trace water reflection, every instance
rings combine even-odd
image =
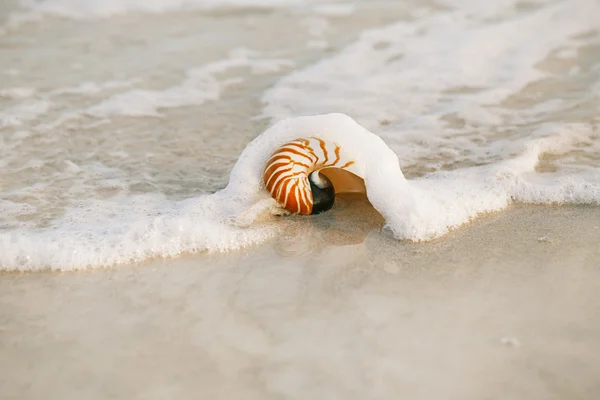
[[[320,251],[329,246],[343,246],[361,244],[370,232],[382,230],[384,219],[363,194],[344,194],[337,197],[334,206],[329,212],[314,216],[287,216],[293,221],[275,242],[275,250],[278,255],[285,257],[301,257]]]

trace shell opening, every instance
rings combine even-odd
[[[317,187],[321,189],[324,189],[332,185],[332,182],[325,176],[320,174],[319,171],[312,171],[309,176],[309,180]]]
[[[335,192],[339,194],[344,193],[361,193],[366,194],[366,187],[363,179],[351,172],[340,168],[332,167],[327,167],[319,170],[319,173],[323,175],[329,179],[335,188]]]
[[[315,171],[309,175],[309,181],[311,189],[312,201],[312,207],[311,214],[318,214],[332,208],[335,200],[335,191],[334,187],[328,178],[324,175],[320,175]],[[323,187],[319,187],[311,178],[314,176],[319,177],[319,180]]]

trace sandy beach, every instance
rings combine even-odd
[[[515,206],[504,212],[487,215],[439,240],[427,243],[400,243],[381,232],[381,218],[363,199],[350,196],[329,215],[300,222],[291,232],[262,246],[226,254],[196,254],[116,268],[65,273],[3,274],[0,281],[1,340],[0,383],[3,399],[163,399],[168,398],[253,399],[392,399],[594,399],[600,390],[600,249],[597,245],[600,211],[593,207]]]
[[[600,6],[597,0],[439,0],[431,1],[313,0],[7,0],[0,9],[0,400],[598,400],[600,393]],[[338,195],[331,210],[316,216],[285,215],[265,187],[264,175],[269,155],[289,141],[308,136],[324,140],[362,180],[368,195]],[[326,158],[325,144],[310,169]]]

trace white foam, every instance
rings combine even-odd
[[[469,161],[480,162],[481,148],[468,140],[444,140],[448,136],[463,132],[486,142],[486,135],[493,135],[495,128],[501,129],[532,121],[539,117],[541,109],[507,108],[504,103],[529,85],[553,75],[538,66],[556,50],[571,51],[581,45],[573,36],[597,29],[600,4],[594,0],[535,1],[531,9],[521,10],[517,7],[519,2],[510,0],[488,2],[467,0],[455,1],[448,0],[442,3],[450,8],[442,11],[417,13],[415,19],[397,22],[384,28],[377,28],[362,34],[359,40],[335,55],[285,77],[263,96],[265,115],[273,121],[295,116],[319,114],[325,112],[342,112],[352,116],[369,129],[380,131],[405,164],[418,163],[440,148],[472,152]],[[567,108],[574,105],[574,99],[561,104],[548,102],[546,106]]]
[[[73,18],[87,18],[106,17],[133,12],[161,13],[189,9],[198,9],[202,10],[220,8],[243,7],[279,7],[300,4],[307,0],[150,0],[104,0],[100,1],[94,0],[22,0],[21,5],[35,12]]]
[[[341,17],[349,15],[355,12],[356,8],[354,4],[340,3],[333,3],[329,4],[322,4],[314,7],[313,10],[318,14],[330,17]]]
[[[592,80],[583,96],[545,96],[527,106],[507,107],[503,102],[529,85],[553,75],[540,67],[551,53],[568,65],[584,45],[594,44],[590,36],[574,36],[597,28],[598,2],[588,0],[528,2],[529,7],[517,7],[517,1],[440,0],[447,9],[422,9],[411,19],[366,33],[338,54],[285,77],[266,94],[264,114],[276,121],[284,117],[341,110],[356,117],[364,128],[342,113],[289,119],[277,123],[247,146],[231,173],[229,185],[217,193],[176,201],[158,194],[136,195],[128,191],[131,177],[121,171],[95,171],[90,163],[63,161],[64,153],[56,152],[58,161],[31,157],[15,164],[18,171],[56,169],[58,177],[77,175],[86,183],[73,185],[59,211],[46,218],[52,180],[32,184],[0,201],[0,268],[26,270],[48,268],[61,270],[97,267],[199,251],[225,251],[263,242],[277,233],[294,219],[272,217],[271,213],[281,211],[262,186],[262,170],[269,154],[283,142],[299,137],[313,135],[337,142],[355,160],[365,179],[369,200],[385,218],[387,227],[397,239],[420,241],[438,237],[484,213],[503,209],[515,201],[549,204],[600,204],[600,172],[594,165],[600,152],[600,143],[594,115],[585,122],[565,123],[578,115],[578,111],[557,122],[561,113],[598,95],[600,86]],[[1,145],[12,158],[0,160],[1,167],[8,167],[27,146],[44,147],[44,140],[58,140],[54,129],[65,121],[80,119],[79,129],[107,122],[114,116],[159,116],[164,108],[197,105],[220,98],[225,88],[245,80],[236,74],[238,68],[257,73],[271,73],[293,65],[287,60],[266,58],[244,49],[233,51],[227,59],[185,71],[182,80],[153,90],[124,82],[88,83],[46,92],[42,89],[10,88],[1,93],[2,101],[11,105],[0,111],[0,124],[14,133],[0,136]],[[105,16],[133,11],[160,12],[188,6],[182,2],[109,1],[105,2],[54,0],[32,5],[33,10],[80,17]],[[312,36],[308,46],[327,46],[328,19],[309,17],[303,22]],[[425,171],[437,171],[418,179],[406,180],[400,167],[414,162]],[[540,174],[536,169],[544,154],[563,155],[552,163],[560,171]],[[326,17],[343,14],[343,7],[310,7],[310,11]],[[566,84],[595,69],[583,64],[570,70]],[[69,101],[86,97],[82,109],[62,110],[60,96]],[[41,114],[60,114],[54,122],[40,125]],[[113,149],[112,158],[125,160],[130,154]],[[535,119],[555,114],[559,116],[545,125]],[[448,118],[464,122],[464,126],[449,126]],[[581,154],[595,156],[584,162],[577,161]],[[443,162],[449,164],[453,171],[441,172]],[[19,75],[18,70],[6,70],[4,74]],[[190,7],[210,2],[190,1]],[[115,94],[96,96],[105,89]],[[501,132],[509,125],[515,133]],[[484,166],[465,168],[461,163]],[[11,127],[25,125],[18,133]]]
[[[18,126],[28,121],[31,121],[46,113],[51,108],[51,103],[45,100],[39,99],[33,99],[22,102],[14,106],[6,108],[0,111],[0,128],[12,126]]]
[[[264,163],[273,150],[284,142],[297,137],[314,135],[338,143],[348,156],[357,160],[357,169],[362,171],[370,202],[385,217],[387,225],[397,238],[418,241],[435,238],[468,221],[478,214],[503,209],[514,200],[542,203],[600,204],[600,171],[596,171],[592,180],[543,178],[536,175],[534,180],[527,175],[534,171],[542,154],[563,152],[595,135],[593,130],[582,131],[576,134],[569,130],[554,133],[542,138],[531,140],[517,157],[492,165],[435,174],[422,179],[408,181],[403,176],[396,154],[377,136],[363,128],[345,114],[328,115],[290,119],[278,123],[248,145],[231,173],[229,190],[236,191],[242,188],[251,192],[262,190],[261,180]]]
[[[566,132],[534,140],[516,157],[493,165],[435,174],[423,179],[406,180],[399,166],[398,158],[383,140],[342,113],[317,116],[293,118],[279,122],[248,144],[232,170],[228,186],[217,193],[181,201],[169,201],[159,195],[115,197],[104,200],[92,199],[82,201],[49,227],[34,231],[17,228],[0,233],[0,265],[5,269],[29,270],[42,268],[69,269],[109,265],[197,251],[220,251],[238,248],[267,240],[280,230],[284,222],[272,220],[269,215],[279,207],[264,188],[262,178],[264,166],[271,153],[282,144],[297,137],[316,136],[338,143],[346,156],[356,160],[356,169],[364,178],[369,200],[386,220],[386,225],[398,239],[420,241],[437,237],[483,213],[504,208],[514,200],[543,203],[600,204],[600,173],[596,170],[592,180],[575,179],[557,180],[531,176],[542,153],[563,151],[587,136],[582,132],[580,139]]]
[[[290,60],[278,58],[265,58],[258,52],[244,48],[237,48],[230,51],[228,57],[185,71],[185,77],[181,82],[163,89],[149,90],[134,87],[141,85],[141,78],[101,82],[87,81],[73,86],[63,87],[45,91],[29,87],[15,87],[0,90],[0,97],[8,99],[14,104],[0,110],[0,128],[21,126],[31,121],[41,120],[34,128],[38,131],[52,131],[67,122],[80,119],[85,116],[102,119],[87,126],[96,126],[114,116],[124,116],[139,117],[146,116],[161,117],[161,109],[200,105],[207,101],[218,100],[225,88],[243,82],[245,78],[239,77],[220,79],[218,75],[242,68],[256,75],[274,73],[294,65]],[[73,108],[61,113],[52,121],[40,119],[52,110],[57,108],[57,98],[68,95],[92,97],[105,92],[117,92],[91,106],[80,109]]]
[[[91,82],[85,82],[73,87],[65,87],[47,91],[40,90],[32,87],[15,87],[0,90],[0,97],[12,100],[13,105],[6,107],[0,111],[0,128],[20,126],[40,118],[56,107],[55,98],[60,96],[67,95],[93,96],[103,91],[129,87],[133,85],[137,80],[129,80],[127,81],[109,81],[101,83]],[[71,120],[80,117],[84,113],[75,111],[71,111],[66,114],[61,114],[54,123],[43,123],[36,126],[36,129],[43,130],[49,130],[55,128],[67,120]]]
[[[257,74],[276,72],[282,68],[293,65],[289,60],[281,59],[271,59],[259,58],[257,53],[247,49],[242,48],[232,50],[228,58],[207,64],[201,67],[189,69],[186,73],[186,78],[180,83],[162,90],[150,90],[134,89],[127,92],[114,95],[109,99],[86,110],[86,114],[97,117],[107,117],[116,115],[133,116],[160,116],[159,108],[171,108],[194,105],[198,105],[210,100],[217,100],[225,87],[231,84],[239,83],[239,79],[220,81],[217,75],[234,68],[249,67],[252,73]]]
[[[0,97],[3,97],[11,99],[23,99],[31,97],[35,94],[35,89],[27,87],[15,87],[13,88],[9,88],[0,90]]]
[[[29,214],[33,214],[36,210],[35,207],[25,203],[15,203],[15,202],[3,199],[0,199],[0,210],[3,210],[4,215],[11,216],[8,218],[3,218],[0,222],[0,229],[11,229],[27,227],[34,224],[23,224],[23,222],[19,221],[19,217]]]
[[[442,5],[451,9],[463,12],[469,16],[486,18],[504,16],[508,15],[514,12],[516,6],[525,4],[518,0],[505,0],[485,1],[485,2],[474,0],[439,0],[435,3]],[[537,6],[545,4],[552,3],[552,1],[544,0],[531,0],[527,2],[527,6]]]
[[[50,228],[39,230],[14,229],[0,234],[0,264],[4,269],[31,270],[48,268],[64,270],[113,265],[120,263],[139,261],[154,257],[163,257],[204,250],[215,251],[234,249],[265,240],[278,230],[277,226],[264,227],[259,225],[244,230],[226,222],[226,208],[219,206],[220,195],[201,197],[182,202],[169,202],[158,196],[137,196],[104,200],[88,200],[80,202]]]
[[[101,83],[90,81],[84,82],[73,87],[59,88],[48,93],[49,97],[64,95],[76,95],[91,96],[107,90],[119,89],[129,87],[138,82],[140,79],[131,79],[133,80],[119,81],[109,81]]]

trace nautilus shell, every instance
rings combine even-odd
[[[272,154],[266,164],[264,172],[264,180],[266,188],[270,193],[284,208],[293,213],[302,214],[317,214],[333,207],[336,192],[364,192],[364,184],[356,170],[356,161],[346,157],[338,144],[314,137],[297,139],[283,145]]]

